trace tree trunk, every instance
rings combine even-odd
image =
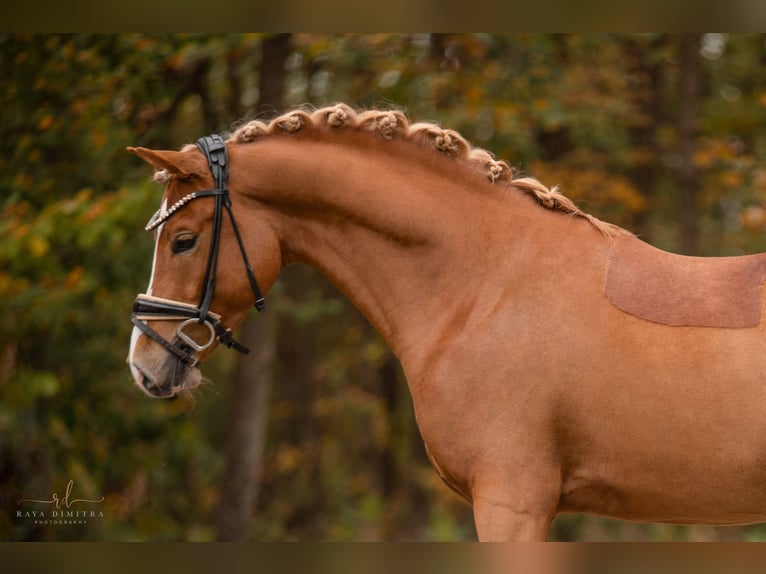
[[[230,424],[226,447],[226,464],[220,487],[220,498],[216,513],[217,540],[222,541],[238,541],[246,538],[255,500],[257,496],[262,457],[265,444],[269,398],[271,394],[273,366],[275,354],[275,318],[273,312],[247,318],[239,334],[241,342],[251,349],[251,353],[240,358],[234,371],[229,389],[230,393],[229,416]]]
[[[646,42],[641,37],[629,36],[621,37],[620,41],[628,71],[636,79],[629,93],[639,113],[641,121],[632,123],[629,128],[632,145],[642,159],[633,163],[629,171],[630,180],[646,199],[649,209],[634,215],[630,229],[645,241],[652,242],[653,232],[648,216],[654,206],[657,187],[662,173],[657,158],[661,155],[660,146],[657,137],[661,127],[667,122],[667,106],[663,96],[666,79],[665,66],[658,53],[665,51],[669,40],[668,35],[662,34]]]
[[[286,70],[285,65],[290,53],[291,34],[284,33],[271,35],[263,41],[260,68],[259,82],[258,86],[259,92],[258,108],[271,107],[278,111],[282,111],[286,79]]]
[[[246,539],[257,495],[267,428],[269,399],[271,391],[276,351],[276,321],[273,310],[268,309],[263,314],[250,314],[241,328],[240,337],[242,344],[252,349],[251,354],[240,356],[228,388],[230,395],[229,415],[230,425],[226,448],[226,463],[220,487],[220,499],[214,515],[218,541],[235,541]],[[290,52],[290,34],[277,34],[263,40],[259,82],[260,91],[258,107],[271,106],[278,109],[282,107],[285,82],[285,64]]]
[[[680,194],[680,250],[686,254],[696,254],[699,250],[699,213],[698,196],[699,182],[698,173],[693,160],[698,129],[699,103],[699,56],[700,34],[685,34],[680,37],[679,115],[678,120],[679,152],[680,162],[678,173],[678,183]]]

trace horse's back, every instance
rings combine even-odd
[[[732,257],[689,257],[662,251],[634,237],[623,236],[615,240],[610,253],[605,291],[609,301],[618,308],[639,318],[666,325],[732,328],[752,327],[759,324],[761,307],[761,285],[766,277],[766,254]]]

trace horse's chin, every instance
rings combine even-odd
[[[182,392],[192,390],[202,383],[202,372],[196,367],[191,367],[178,360],[169,357],[165,362],[162,368],[156,373],[152,373],[149,369],[145,369],[137,362],[131,362],[130,367],[135,383],[144,393],[153,398],[171,398]]]

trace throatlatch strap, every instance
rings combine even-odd
[[[248,278],[255,300],[254,307],[260,312],[264,310],[265,304],[265,299],[260,290],[253,270],[246,255],[246,253],[239,229],[231,209],[231,202],[227,200],[224,204],[229,215],[238,245],[242,255]]]
[[[213,233],[203,287],[199,305],[201,312],[200,322],[203,322],[209,310],[215,288],[215,282],[223,207],[228,213],[243,260],[250,285],[255,299],[254,305],[259,312],[263,311],[265,307],[265,299],[261,292],[252,267],[249,262],[239,228],[232,210],[231,198],[228,192],[228,155],[225,143],[221,136],[215,134],[200,138],[196,144],[207,158],[215,183],[216,191],[221,193],[216,195],[213,228]]]

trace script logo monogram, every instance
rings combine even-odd
[[[65,494],[62,499],[54,491],[50,500],[28,499],[22,499],[17,502],[17,506],[23,503],[29,503],[50,504],[54,505],[57,510],[63,508],[69,509],[73,504],[80,503],[100,503],[104,501],[104,496],[97,500],[78,498],[70,498],[74,483],[71,479],[67,484]]]

